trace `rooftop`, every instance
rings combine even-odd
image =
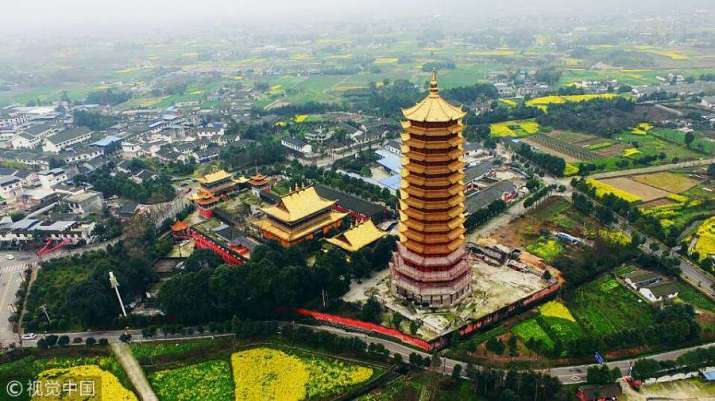
[[[313,186],[294,191],[285,196],[281,197],[277,205],[264,208],[263,211],[267,214],[272,216],[279,220],[287,222],[294,222],[325,209],[329,208],[337,201],[329,201],[319,196]]]
[[[466,112],[459,107],[453,106],[439,95],[439,90],[437,82],[437,74],[433,71],[429,89],[429,95],[412,107],[406,109],[402,109],[402,113],[407,120],[422,122],[445,122],[458,120],[465,116]]]
[[[224,170],[218,170],[218,171],[211,173],[197,179],[199,182],[205,184],[213,183],[222,180],[233,177],[233,175],[229,173]]]
[[[327,239],[328,242],[337,246],[349,252],[355,252],[385,236],[386,233],[378,229],[372,221],[373,220],[368,220],[355,227],[335,237]]]
[[[90,134],[92,131],[87,128],[83,127],[76,127],[63,131],[52,136],[47,140],[55,144],[64,142],[86,135]]]

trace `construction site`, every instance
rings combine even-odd
[[[488,241],[482,241],[478,244],[469,243],[467,260],[472,270],[471,284],[472,292],[459,303],[449,308],[432,308],[427,305],[421,305],[392,295],[390,276],[385,276],[373,286],[365,289],[361,297],[364,301],[373,295],[388,310],[388,315],[398,313],[407,319],[399,325],[400,330],[436,345],[446,341],[451,334],[459,329],[460,335],[466,335],[528,308],[538,302],[548,298],[558,290],[562,283],[559,272],[542,262],[541,259],[521,250],[507,247]],[[410,332],[411,322],[415,322],[418,328],[416,332]],[[353,292],[351,301],[360,301]]]

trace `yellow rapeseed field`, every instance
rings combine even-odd
[[[546,112],[549,104],[561,104],[569,102],[581,102],[599,98],[602,99],[612,99],[618,96],[617,94],[609,93],[602,94],[589,94],[579,95],[557,96],[546,96],[532,99],[526,102],[527,105],[539,108]]]
[[[538,308],[541,315],[548,317],[554,317],[564,319],[573,322],[577,321],[570,312],[568,308],[560,302],[556,301],[550,301]]]
[[[379,65],[390,64],[394,64],[398,62],[400,58],[394,57],[379,57],[374,60],[374,64]]]
[[[236,353],[231,356],[231,360],[236,388],[235,393],[236,401],[302,401],[306,395],[305,386],[309,378],[309,373],[302,361],[298,358],[287,354],[281,351],[265,348],[258,348]]]
[[[697,231],[698,240],[697,241],[694,248],[699,254],[701,260],[712,255],[715,255],[715,217],[711,217],[700,225]]]
[[[308,117],[308,115],[304,114],[300,114],[302,115],[295,115],[294,120],[297,123],[301,123],[305,121]]]
[[[645,122],[639,124],[631,130],[631,133],[637,135],[647,135],[647,133],[654,127],[650,124]]]
[[[636,195],[632,194],[620,189],[600,181],[593,179],[589,179],[585,182],[596,190],[596,195],[599,197],[603,196],[607,194],[611,194],[620,198],[630,203],[634,203],[642,201],[642,198]]]
[[[267,348],[256,348],[232,354],[231,359],[236,388],[235,393],[236,401],[299,401],[307,399],[315,399],[342,393],[352,386],[368,381],[374,373],[372,368],[366,367],[337,360],[327,359],[315,356],[307,357],[298,357],[279,350]]]
[[[534,120],[515,120],[513,121],[509,121],[491,124],[490,127],[491,137],[523,137],[537,133],[540,129],[540,125]]]
[[[122,385],[115,375],[106,371],[95,365],[82,365],[69,368],[56,368],[43,371],[37,377],[39,394],[32,397],[32,401],[137,401],[136,395]],[[89,389],[83,388],[81,383],[92,381],[95,395],[87,397]],[[66,391],[57,397],[54,391],[49,392],[45,391],[59,384],[59,388]],[[72,391],[72,385],[76,385],[76,391]]]
[[[625,150],[624,148],[623,155],[625,157],[631,157],[641,153],[638,149],[634,148],[626,148]]]

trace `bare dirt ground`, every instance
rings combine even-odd
[[[594,152],[604,157],[611,157],[621,155],[623,154],[623,151],[628,147],[622,143],[615,143],[607,148],[600,149],[595,151]]]
[[[671,193],[666,191],[638,182],[629,177],[619,177],[615,178],[612,178],[601,180],[603,182],[627,192],[641,197],[646,202],[667,197]]]

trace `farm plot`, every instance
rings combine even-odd
[[[528,345],[532,345],[539,342],[543,348],[548,351],[552,350],[555,344],[552,338],[544,330],[536,319],[532,318],[518,324],[512,328],[512,333],[518,337],[522,342]]]
[[[215,401],[232,401],[234,397],[234,385],[232,379],[230,365],[224,360],[213,360],[178,368],[158,371],[149,375],[148,380],[161,401],[178,401],[208,399]]]
[[[607,335],[627,329],[649,326],[653,321],[654,313],[652,309],[614,279],[608,276],[603,276],[598,279],[577,289],[573,297],[567,301],[567,305],[573,315],[585,330],[596,335]]]
[[[666,191],[674,193],[679,193],[687,191],[698,184],[699,182],[696,180],[687,176],[670,172],[661,172],[657,173],[631,176],[631,178],[636,181],[643,184]]]
[[[694,251],[698,253],[701,260],[715,254],[715,217],[711,217],[703,222],[698,228],[696,234],[695,233],[697,240],[694,246]]]
[[[548,263],[552,261],[564,251],[564,247],[559,241],[552,239],[546,238],[542,236],[535,243],[531,243],[526,247],[527,251],[541,258]]]
[[[611,185],[607,182],[593,179],[589,179],[585,182],[595,189],[596,196],[601,197],[607,195],[613,195],[631,203],[636,203],[642,201],[642,198],[632,193],[620,188],[616,186]]]
[[[621,196],[621,192],[623,193],[630,194],[642,201],[649,201],[670,196],[670,192],[645,184],[628,177],[618,177],[616,178],[612,178],[600,180],[598,181],[602,183],[617,189],[617,191],[612,192],[614,194],[627,200],[634,199],[634,198],[626,196]]]
[[[530,213],[518,219],[514,220],[508,225],[502,227],[495,232],[492,237],[498,242],[508,246],[524,248],[537,241],[542,237],[541,230],[545,229],[551,231],[564,231],[577,236],[585,236],[585,227],[599,227],[598,222],[576,210],[568,201],[558,197],[553,197],[546,200]],[[571,248],[565,247],[564,251]]]
[[[41,383],[51,378],[53,382],[66,383],[70,381],[76,382],[80,380],[93,381],[96,397],[87,398],[87,401],[99,400],[116,401],[136,401],[137,397],[132,391],[131,385],[124,371],[114,357],[102,350],[94,349],[72,349],[32,350],[30,354],[22,358],[0,364],[0,385],[4,391],[8,382],[15,380],[24,384],[36,380]],[[24,392],[14,400],[28,401],[30,398],[28,393]],[[34,397],[33,400],[59,400],[61,397]],[[46,385],[40,384],[42,389]],[[67,396],[66,399],[75,399]]]
[[[524,321],[516,325],[512,329],[512,333],[528,346],[545,351],[552,351],[557,341],[562,344],[576,340],[583,335],[583,331],[578,323],[565,305],[557,301],[551,301],[539,307],[539,315],[533,318]]]
[[[552,136],[545,134],[541,134],[532,136],[525,140],[528,143],[534,145],[546,152],[562,158],[568,162],[593,161],[601,157],[600,156],[584,147],[558,139]]]
[[[335,360],[328,360],[314,356],[310,357],[302,357],[271,348],[257,348],[235,353],[230,357],[234,373],[236,401],[260,401],[268,399],[279,401],[297,401],[322,398],[338,394],[347,390],[351,387],[367,381],[371,378],[374,372],[371,368],[350,364]]]
[[[540,125],[533,120],[517,120],[513,121],[509,121],[500,123],[491,124],[490,127],[491,137],[524,137],[535,134],[540,130]]]

